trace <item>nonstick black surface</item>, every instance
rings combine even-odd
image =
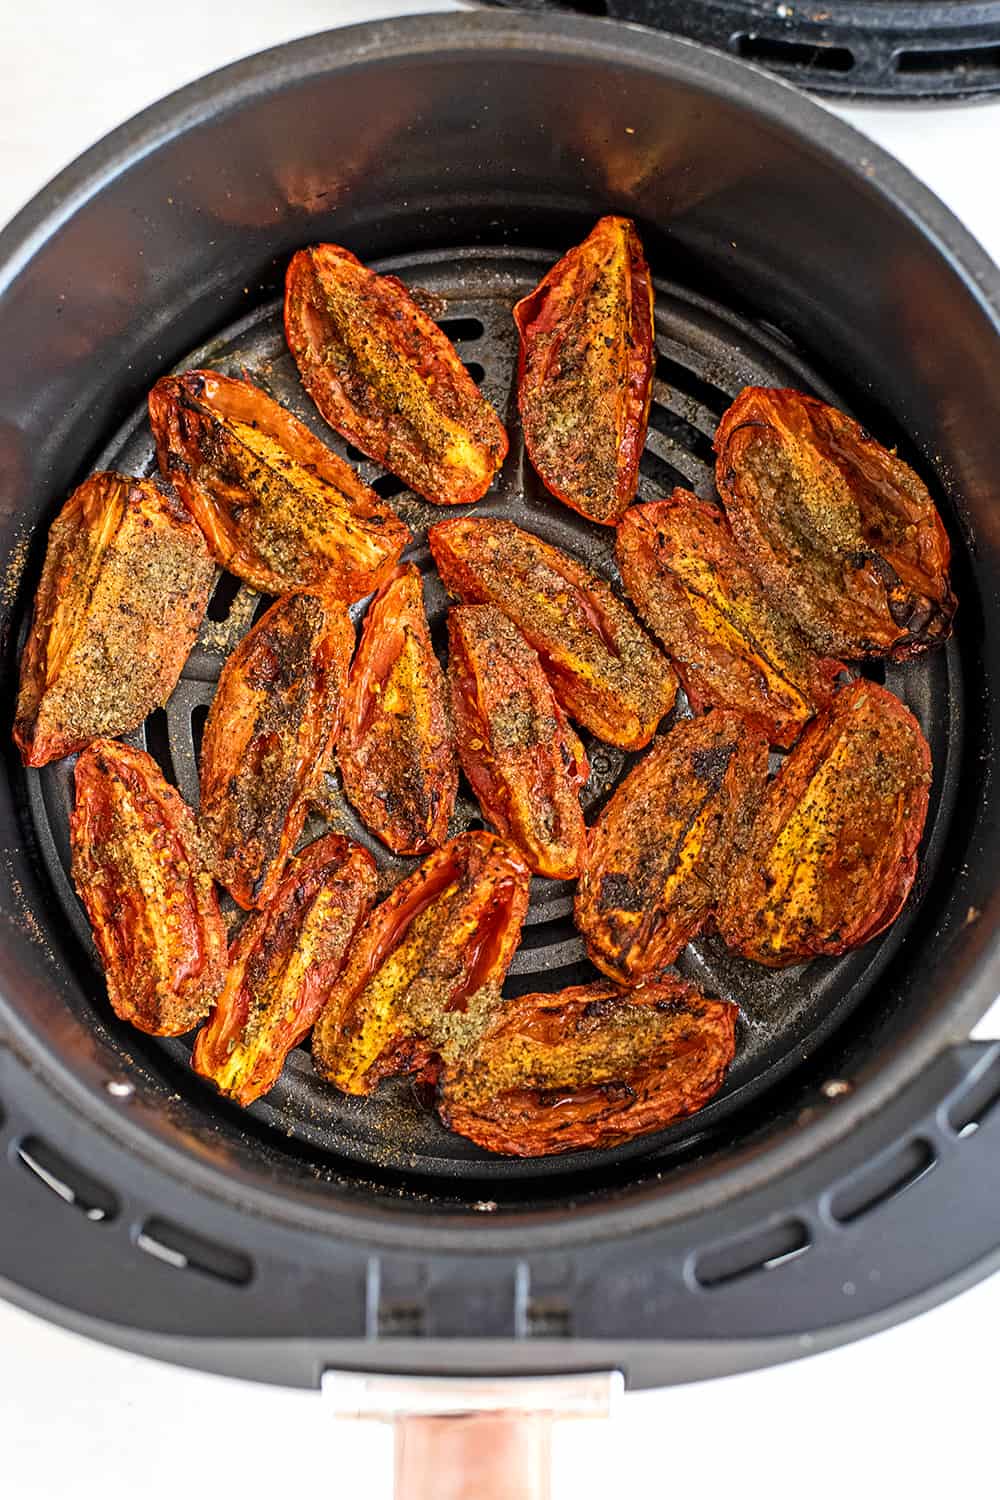
[[[491,1156],[441,1126],[428,1098],[406,1080],[392,1081],[367,1100],[343,1097],[313,1071],[306,1046],[292,1053],[276,1090],[252,1108],[253,1125],[267,1136],[302,1141],[333,1156],[401,1172],[481,1179],[529,1178],[646,1154],[667,1161],[709,1126],[721,1124],[809,1055],[860,1005],[879,1006],[879,975],[911,931],[945,839],[961,751],[961,679],[957,644],[904,665],[870,670],[912,708],[932,746],[934,781],[917,885],[904,914],[888,933],[855,953],[775,972],[732,958],[712,935],[688,946],[677,966],[711,993],[737,1001],[741,1010],[736,1060],[722,1094],[694,1119],[614,1151],[523,1162]],[[509,310],[532,287],[563,246],[544,252],[475,249],[413,255],[380,264],[426,294],[426,304],[454,341],[464,361],[508,425],[512,448],[498,481],[473,513],[506,516],[585,561],[616,584],[612,530],[590,524],[547,495],[523,453],[514,392],[516,334]],[[680,483],[706,498],[714,496],[711,443],[717,419],[745,384],[792,385],[841,405],[847,404],[777,331],[750,324],[690,293],[657,280],[656,318],[658,363],[649,436],[641,467],[639,499],[659,498]],[[346,444],[322,420],[303,389],[283,338],[280,306],[270,302],[191,353],[179,367],[211,366],[234,376],[245,372],[303,420],[397,508],[417,537],[407,554],[424,571],[427,608],[436,645],[443,652],[446,601],[425,541],[425,527],[457,511],[431,506]],[[222,573],[193,653],[167,709],[154,714],[137,735],[192,804],[197,805],[197,750],[222,662],[266,602]],[[572,884],[535,878],[525,932],[505,987],[508,994],[557,989],[595,977],[572,921]],[[86,921],[68,877],[68,814],[72,799],[72,759],[28,774],[30,817],[60,904],[88,962],[88,993],[105,1024],[110,1016]],[[190,1039],[158,1041],[129,1034],[130,1047],[173,1075],[179,1093],[238,1124],[251,1123],[189,1070]],[[95,465],[149,475],[156,467],[144,406],[106,445]],[[593,772],[582,797],[590,819],[636,758],[584,736]],[[394,857],[365,830],[330,777],[331,822],[374,852],[388,888],[417,861]],[[463,786],[451,832],[479,824],[478,810]],[[325,825],[316,818],[304,838],[316,837]],[[900,434],[883,431],[875,435],[891,444]],[[351,611],[360,620],[365,602]]]

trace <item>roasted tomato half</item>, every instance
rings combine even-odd
[[[286,280],[285,323],[287,339],[304,384],[326,420],[349,441],[397,475],[417,493],[437,504],[467,504],[479,499],[489,487],[507,452],[507,436],[499,417],[479,391],[446,335],[412,298],[397,277],[376,275],[341,246],[323,244],[299,251],[291,261]]]
[[[606,742],[629,749],[639,749],[650,741],[660,720],[673,707],[677,679],[665,658],[606,583],[555,547],[506,520],[461,518],[434,525],[427,533],[437,568],[448,589],[466,603],[494,603],[512,620],[538,654],[557,698],[566,712]]]
[[[732,859],[746,843],[767,775],[767,741],[737,714],[715,709],[703,717],[678,722],[618,787],[591,832],[588,864],[576,892],[575,917],[593,963],[618,982],[630,986],[658,977],[714,913]]]
[[[409,529],[348,464],[328,449],[305,426],[258,387],[208,370],[196,370],[161,379],[149,395],[149,411],[161,471],[173,484],[203,532],[216,562],[265,595],[308,589],[347,603],[374,590],[395,564],[410,537]]]
[[[535,874],[568,880],[580,874],[586,861],[587,836],[578,794],[590,771],[583,746],[567,722],[535,652],[518,629],[499,609],[488,604],[453,607],[449,614],[449,676],[456,736],[462,767],[484,813],[500,834],[518,847]]]
[[[488,1150],[519,1156],[538,1156],[574,1150],[610,1147],[663,1128],[703,1107],[721,1087],[734,1054],[737,1008],[730,1003],[706,998],[686,980],[670,975],[661,982],[626,992],[604,980],[554,993],[531,994],[504,1003],[487,1034],[442,1073],[438,1111],[446,1124]]]
[[[161,493],[153,483],[113,473],[91,475],[71,496],[52,525],[30,632],[21,661],[21,679],[13,735],[26,765],[40,766],[81,749],[96,737],[130,733],[171,695],[193,644],[209,599],[215,571],[198,528],[176,500]]]
[[[243,908],[268,906],[300,834],[310,801],[319,794],[322,775],[339,731],[354,631],[345,608],[310,594],[292,594],[276,602],[242,640],[224,666],[206,723],[200,761],[201,827],[212,871]]]
[[[76,804],[70,819],[73,880],[86,910],[106,976],[109,999],[115,1014],[147,1033],[160,1036],[182,1035],[203,1020],[223,985],[226,966],[226,937],[212,878],[202,862],[194,814],[146,752],[112,740],[98,739],[80,755],[75,767]]]
[[[909,467],[842,412],[798,391],[750,387],[743,391],[722,418],[716,435],[717,481],[732,529],[757,575],[820,651],[848,657],[910,657],[949,637],[956,604],[948,578],[950,547],[944,527],[925,485]]]
[[[678,488],[668,500],[630,507],[619,526],[616,554],[627,593],[674,662],[695,713],[716,706],[737,710],[774,745],[791,746],[808,720],[831,700],[843,663],[818,656],[749,569],[721,511]]]
[[[395,852],[409,855],[425,853],[445,841],[456,794],[458,770],[446,700],[445,678],[433,649],[424,609],[422,583],[418,570],[412,564],[399,568],[372,603],[366,616],[361,641],[350,675],[338,755],[345,792],[367,825]]]
[[[745,957],[777,968],[822,954],[835,955],[857,947],[888,927],[900,913],[916,876],[918,848],[927,810],[931,770],[930,749],[913,715],[894,695],[876,684],[861,679],[847,686],[808,728],[769,787],[742,857],[735,862],[717,915],[719,929],[728,946]]]
[[[277,1081],[288,1053],[308,1034],[340,970],[360,924],[375,900],[377,881],[375,865],[368,853],[334,832],[315,841],[292,858],[268,908],[247,917],[231,947],[226,982],[209,1021],[198,1033],[191,1062],[197,1072],[213,1081],[220,1091],[245,1107],[270,1090]]]
[[[315,1027],[312,1056],[319,1071],[345,1093],[367,1094],[385,1077],[405,1071],[435,1077],[442,1057],[478,1031],[499,999],[500,989],[516,948],[527,908],[530,874],[515,850],[488,832],[469,832],[450,841],[403,881],[368,919]]]
[[[655,356],[652,285],[639,238],[631,219],[610,216],[602,218],[585,240],[562,257],[533,292],[514,306],[514,317],[521,337],[518,394],[525,443],[532,462],[549,492],[593,521],[614,525],[634,497],[649,417]]]

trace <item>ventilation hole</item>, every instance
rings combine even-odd
[[[529,1299],[525,1309],[525,1332],[528,1337],[541,1338],[571,1338],[571,1317],[569,1308],[565,1303],[551,1299]]]
[[[413,1302],[394,1301],[380,1305],[378,1311],[378,1336],[390,1338],[418,1338],[424,1336],[425,1326],[425,1314],[423,1306]]]
[[[653,429],[666,437],[674,444],[689,453],[707,466],[714,468],[715,457],[711,440],[676,414],[657,404],[652,407],[650,415],[650,425]]]
[[[848,48],[778,39],[756,35],[740,34],[734,40],[739,57],[771,66],[839,73],[847,73],[854,67],[854,56]]]
[[[679,393],[687,396],[720,418],[732,402],[732,398],[726,391],[704,379],[687,367],[660,353],[657,358],[656,371],[657,377]]]
[[[257,624],[275,601],[274,596],[262,596],[256,606],[251,623],[250,628]]]
[[[119,1210],[118,1200],[112,1191],[37,1137],[27,1137],[17,1148],[17,1157],[21,1164],[61,1199],[79,1210],[92,1222],[108,1222],[117,1217]]]
[[[191,730],[194,752],[195,764],[200,765],[201,753],[206,721],[209,713],[209,705],[199,704],[193,708],[191,716]]]
[[[884,1159],[859,1173],[832,1196],[830,1205],[832,1216],[842,1224],[852,1223],[894,1198],[925,1176],[934,1167],[937,1158],[930,1144],[920,1137],[904,1144]]]
[[[886,664],[882,661],[874,660],[854,664],[855,672],[874,682],[885,685],[887,680]]]
[[[347,443],[345,449],[346,457],[351,461],[357,463],[364,462],[368,456],[352,444]]]
[[[157,708],[149,716],[145,724],[145,742],[147,750],[160,768],[168,782],[175,783],[175,776],[171,750],[168,718],[165,709]]]
[[[485,377],[485,369],[479,362],[467,362],[465,367],[472,380],[477,386],[481,384]]]
[[[948,1113],[948,1122],[952,1130],[961,1138],[967,1138],[977,1131],[1000,1101],[1000,1056],[996,1061],[967,1089],[951,1107]]]
[[[383,474],[373,481],[371,486],[380,497],[387,500],[406,492],[408,485],[393,474]]]
[[[448,652],[448,639],[447,614],[442,614],[435,619],[429,620],[429,626],[432,646],[436,655],[444,670],[447,670]]]
[[[232,606],[241,587],[241,581],[234,574],[223,572],[220,576],[208,605],[207,613],[210,620],[223,623],[229,616]]]
[[[482,338],[485,331],[484,324],[478,318],[472,317],[443,318],[438,325],[452,342],[471,342]]]
[[[136,1239],[137,1246],[146,1253],[177,1269],[190,1269],[236,1285],[245,1285],[250,1281],[252,1274],[252,1261],[241,1253],[219,1245],[162,1218],[153,1217],[146,1221]]]
[[[690,481],[678,470],[647,448],[641,456],[639,465],[640,473],[652,481],[664,495],[669,495],[675,487],[690,489]]]
[[[791,1219],[700,1254],[696,1260],[694,1270],[695,1278],[702,1287],[713,1288],[762,1270],[772,1270],[805,1253],[812,1244],[808,1228],[800,1219]]]
[[[951,49],[933,49],[914,51],[903,51],[895,55],[894,62],[898,72],[912,74],[948,73],[959,74],[989,74],[1000,71],[1000,45],[985,45]]]

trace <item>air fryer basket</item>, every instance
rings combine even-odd
[[[681,967],[742,1005],[738,1059],[724,1093],[694,1121],[617,1151],[525,1162],[489,1156],[449,1133],[406,1082],[361,1102],[337,1097],[296,1053],[275,1093],[246,1114],[222,1102],[187,1068],[188,1043],[144,1039],[112,1018],[66,866],[71,765],[24,773],[7,745],[0,794],[0,1228],[0,1287],[19,1300],[107,1338],[204,1366],[310,1383],[324,1367],[533,1370],[619,1365],[639,1384],[784,1358],[879,1325],[984,1270],[1000,1244],[997,1151],[1000,1056],[962,1041],[997,989],[997,796],[991,773],[998,643],[998,528],[992,499],[1000,290],[997,272],[941,206],[872,146],[788,88],[693,45],[586,21],[481,15],[396,21],[320,36],[234,66],[156,107],[95,148],[36,200],[0,238],[0,559],[4,564],[2,679],[7,724],[46,524],[68,490],[96,464],[148,473],[153,462],[143,396],[160,372],[198,362],[250,373],[348,457],[304,396],[280,336],[280,285],[289,252],[306,242],[336,239],[417,286],[512,429],[511,455],[480,513],[506,513],[614,576],[608,534],[548,501],[523,455],[512,397],[513,303],[601,211],[637,218],[657,284],[657,390],[640,491],[648,499],[681,482],[710,495],[713,423],[742,384],[797,384],[844,405],[914,461],[934,486],[953,540],[960,629],[946,651],[886,673],[930,737],[936,771],[919,884],[901,922],[860,953],[775,975],[732,960],[711,938],[688,949]],[[193,801],[197,739],[223,658],[251,621],[258,600],[223,577],[178,690],[138,735]],[[574,983],[585,969],[565,886],[538,880],[510,993]],[[428,569],[421,528],[440,515],[372,464],[360,468],[418,532],[411,556]],[[588,800],[597,802],[624,770],[621,753],[595,746]],[[431,579],[427,597],[436,637],[442,636],[444,594]],[[368,839],[345,807],[337,821]]]

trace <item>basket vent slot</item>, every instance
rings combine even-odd
[[[934,74],[938,73],[987,75],[1000,72],[1000,46],[987,44],[982,46],[972,46],[957,48],[906,50],[897,53],[894,60],[897,72],[905,74]]]
[[[119,1201],[111,1190],[38,1137],[30,1136],[21,1141],[16,1152],[19,1163],[58,1197],[81,1212],[91,1222],[108,1222],[116,1218],[119,1212]]]
[[[241,586],[241,580],[232,573],[222,571],[208,604],[207,613],[210,620],[221,623],[227,620]]]
[[[815,70],[847,74],[854,66],[854,55],[848,48],[809,42],[794,42],[786,39],[750,34],[739,34],[735,39],[736,52],[742,58],[776,68]]]
[[[194,751],[195,764],[200,765],[202,745],[205,728],[209,712],[209,704],[196,704],[192,710],[191,717],[191,728]]]
[[[653,403],[650,414],[650,426],[665,437],[673,444],[689,453],[710,468],[714,468],[714,449],[710,439],[681,417],[658,403]]]
[[[961,1138],[967,1138],[977,1131],[1000,1101],[1000,1055],[976,1081],[965,1090],[951,1107],[948,1113],[948,1122],[952,1130]]]
[[[387,500],[404,493],[407,489],[406,483],[393,474],[385,473],[374,480],[371,487],[381,498]]]
[[[136,1238],[138,1248],[155,1258],[177,1269],[197,1271],[235,1285],[246,1285],[251,1280],[253,1269],[251,1259],[242,1253],[220,1245],[163,1218],[153,1217],[146,1220]]]
[[[689,398],[705,408],[716,417],[721,417],[732,402],[733,397],[719,387],[704,379],[686,366],[659,352],[656,363],[656,376],[676,392]]]
[[[751,1234],[715,1247],[698,1255],[694,1268],[695,1279],[704,1288],[713,1289],[757,1272],[774,1269],[802,1255],[811,1247],[812,1239],[807,1225],[801,1219],[791,1218],[763,1228]]]
[[[485,378],[485,369],[482,364],[474,361],[465,363],[465,368],[470,377],[477,386],[481,384]]]
[[[691,484],[681,472],[647,447],[641,455],[639,465],[640,473],[654,484],[662,494],[669,495],[673,489],[678,487],[688,489]]]
[[[485,330],[484,324],[477,317],[458,317],[442,319],[438,325],[441,329],[453,343],[466,342],[475,342],[483,337]]]
[[[833,1217],[842,1224],[852,1223],[893,1199],[920,1180],[934,1167],[937,1157],[930,1143],[919,1137],[906,1143],[857,1175],[832,1195],[830,1206]]]
[[[167,714],[164,708],[160,707],[153,710],[146,721],[145,728],[145,741],[147,750],[159,767],[168,782],[176,786],[176,778],[172,755],[170,728]]]

